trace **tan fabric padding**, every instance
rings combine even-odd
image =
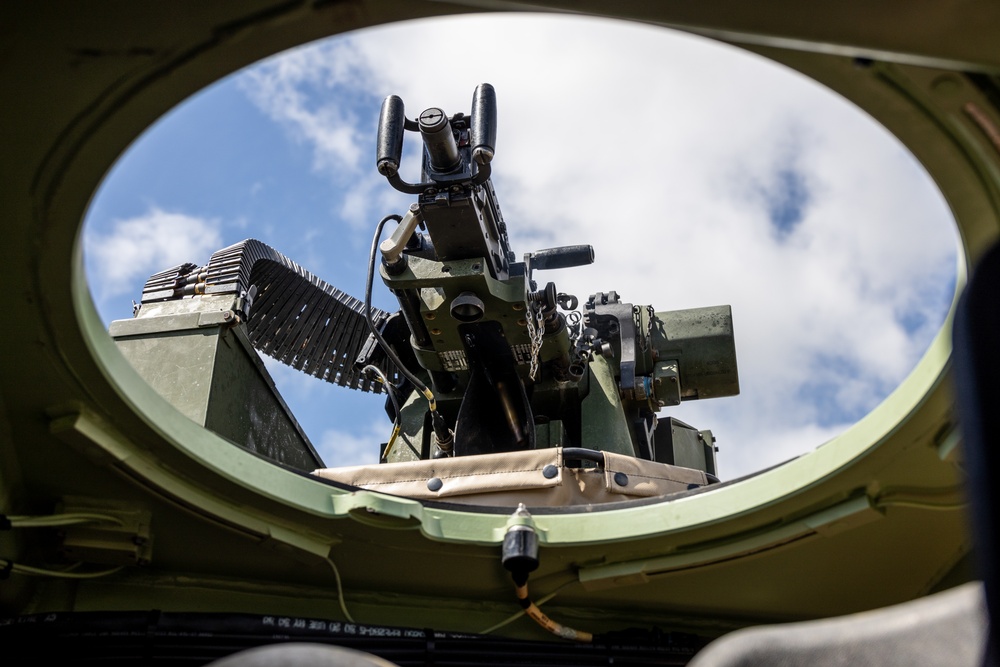
[[[604,479],[607,491],[612,494],[625,495],[632,497],[649,497],[667,494],[707,485],[709,480],[703,471],[654,462],[605,451]],[[619,484],[615,477],[620,473],[627,477],[625,485]]]
[[[524,490],[560,486],[563,472],[561,447],[517,452],[459,457],[316,470],[313,474],[353,486],[419,499],[435,499],[467,494],[511,490]],[[442,481],[441,488],[434,492],[428,488],[428,483],[433,477]],[[554,476],[547,479],[542,471],[549,465],[554,466]]]
[[[421,500],[445,500],[452,503],[516,507],[520,502],[530,507],[553,507],[598,504],[669,494],[708,484],[704,472],[604,452],[605,468],[564,468],[562,447],[529,451],[315,470],[312,474],[348,485]],[[440,488],[433,490],[427,484],[435,478],[441,481]],[[548,479],[543,472],[547,466],[553,466]]]

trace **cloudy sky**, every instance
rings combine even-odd
[[[430,105],[468,113],[473,88],[482,81],[496,86],[500,114],[494,182],[516,253],[558,245],[588,243],[597,249],[594,266],[549,274],[561,290],[581,296],[614,289],[627,301],[664,310],[732,304],[742,395],[684,405],[667,413],[717,434],[721,477],[733,478],[807,452],[849,427],[887,395],[916,364],[943,320],[955,283],[955,233],[947,208],[921,167],[884,129],[836,95],[782,67],[724,45],[652,27],[573,17],[491,16],[409,22],[356,33],[282,53],[218,83],[172,111],[134,144],[107,177],[91,206],[85,228],[85,254],[93,297],[105,321],[128,317],[148,275],[182,261],[205,262],[213,251],[246,238],[258,238],[350,294],[362,297],[368,245],[379,217],[404,211],[410,199],[394,192],[374,170],[375,129],[381,100],[390,93],[403,97],[409,118]],[[268,365],[295,414],[329,465],[373,462],[390,429],[379,398],[335,387],[272,363]],[[411,152],[403,176],[417,181],[417,160]],[[375,305],[395,310],[390,296],[376,288]]]

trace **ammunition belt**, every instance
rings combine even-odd
[[[382,392],[382,386],[376,379],[362,372],[356,361],[364,348],[364,362],[378,366],[393,383],[400,381],[398,372],[372,338],[364,316],[364,303],[327,283],[264,243],[249,239],[213,253],[208,265],[182,264],[152,275],[143,289],[142,304],[202,296],[232,294],[252,299],[246,323],[249,338],[256,349],[291,367],[326,381],[364,391]],[[377,328],[382,328],[390,314],[373,307],[371,316]]]

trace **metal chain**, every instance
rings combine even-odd
[[[540,355],[545,330],[544,317],[540,302],[530,302],[526,320],[528,327],[530,343],[530,363],[529,376],[531,380],[536,381],[539,369]]]
[[[653,321],[655,317],[655,311],[652,305],[647,305],[646,308],[647,311],[646,344],[647,349],[652,343],[652,337]]]
[[[644,332],[641,325],[642,315],[642,307],[637,305],[633,307],[633,319],[636,331],[639,335],[637,337],[640,350],[644,352],[648,350],[652,342],[652,333],[653,321],[655,314],[653,307],[648,305],[645,307],[647,316],[647,322]]]
[[[641,306],[635,305],[633,308],[633,321],[638,340],[639,349],[644,352],[648,349],[648,338],[642,334],[641,319],[642,321],[642,311]]]

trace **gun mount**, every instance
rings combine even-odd
[[[739,391],[731,309],[723,306],[666,312],[622,301],[615,291],[595,293],[584,302],[537,277],[552,270],[592,264],[596,253],[590,245],[564,246],[515,256],[490,176],[496,149],[496,94],[488,83],[475,88],[471,113],[449,116],[439,108],[426,109],[414,121],[405,117],[403,100],[391,95],[383,104],[379,120],[376,165],[392,187],[417,197],[403,216],[388,215],[378,224],[373,241],[364,303],[345,294],[259,241],[248,240],[216,252],[206,265],[183,264],[150,277],[133,320],[111,325],[119,345],[161,393],[193,418],[259,453],[307,469],[319,459],[291,416],[279,431],[269,419],[233,419],[232,412],[245,403],[257,415],[288,409],[266,391],[246,391],[220,415],[215,390],[193,394],[158,376],[151,352],[191,355],[191,344],[205,345],[203,335],[184,339],[168,332],[236,329],[237,349],[252,347],[302,371],[349,388],[388,393],[386,408],[394,427],[379,460],[393,465],[483,455],[514,456],[533,450],[558,450],[567,461],[586,461],[604,455],[699,471],[711,482],[716,472],[714,439],[710,431],[699,431],[673,418],[657,419],[658,410],[688,400],[734,395]],[[423,151],[420,183],[408,183],[398,175],[405,132],[420,134]],[[376,263],[379,276],[400,304],[395,314],[370,307]],[[212,342],[202,373],[232,378],[233,371],[220,372],[221,347]],[[278,431],[286,434],[277,448],[262,444]],[[391,220],[398,224],[385,240],[382,231]],[[262,367],[240,377],[255,376]]]
[[[496,152],[496,95],[492,86],[483,83],[474,91],[471,114],[448,115],[440,108],[425,109],[416,120],[406,119],[402,99],[390,95],[381,106],[376,166],[396,190],[418,196],[391,236],[381,244],[380,277],[399,302],[406,327],[387,327],[386,345],[398,352],[401,365],[428,380],[444,422],[454,430],[454,442],[440,443],[426,436],[426,411],[412,388],[424,380],[408,378],[396,391],[410,398],[398,412],[390,405],[390,415],[399,421],[405,446],[389,449],[383,458],[394,461],[449,455],[483,454],[555,446],[604,450],[672,464],[680,460],[714,474],[714,450],[710,433],[697,432],[672,419],[657,424],[656,411],[684,400],[737,394],[738,384],[731,312],[728,306],[662,313],[620,301],[615,291],[591,295],[581,313],[577,296],[559,292],[554,282],[537,283],[536,272],[592,264],[595,252],[589,244],[539,250],[516,261],[489,172]],[[423,143],[421,183],[403,182],[398,174],[405,131],[419,133]],[[698,441],[702,457],[679,453],[691,450],[691,439]]]

